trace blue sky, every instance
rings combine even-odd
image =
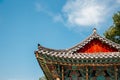
[[[49,48],[58,49],[64,49],[69,48],[82,41],[83,40],[92,33],[92,28],[96,27],[99,34],[103,36],[104,31],[106,30],[113,24],[112,19],[112,15],[118,11],[120,10],[120,0],[0,0],[0,80],[37,80],[43,75],[42,71],[39,66],[35,57],[34,52],[37,48],[37,44],[39,43],[44,46]]]

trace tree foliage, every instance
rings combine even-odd
[[[114,23],[104,34],[105,37],[119,44],[120,44],[120,12],[119,12],[113,15],[113,21]]]

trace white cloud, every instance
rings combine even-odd
[[[38,1],[37,3],[36,1],[35,6],[36,11],[40,12],[41,10],[42,12],[42,6]]]
[[[117,9],[118,11],[120,7],[118,3],[120,3],[120,0],[115,0],[117,1],[111,0],[67,0],[66,3],[67,4],[64,4],[62,9],[61,12],[54,13],[50,11],[49,11],[48,7],[45,7],[45,5],[42,5],[38,2],[35,3],[36,9],[36,10],[40,12],[40,11],[48,15],[52,18],[54,22],[60,22],[62,23],[69,28],[73,27],[77,27],[78,28],[82,26],[83,27],[93,27],[100,28],[100,25],[104,23],[104,24],[110,21],[107,20],[110,19],[111,19],[112,22],[112,18],[113,14],[117,12]]]
[[[66,4],[65,4],[63,8],[63,12],[65,15],[67,19],[67,22],[70,24],[78,26],[90,26],[97,25],[104,21],[104,18],[107,13],[108,12],[104,10],[108,10],[105,8],[107,7],[103,5],[98,3],[96,0],[68,0]]]
[[[116,0],[118,1],[116,2],[120,4],[120,0]]]
[[[62,15],[58,13],[59,14],[56,14],[48,10],[48,9],[44,4],[44,6],[40,4],[42,3],[36,2],[35,4],[35,8],[37,12],[41,12],[46,14],[52,18],[54,22],[62,22],[63,23],[64,22],[63,19]]]
[[[60,14],[53,16],[54,23],[55,22],[63,22],[63,19],[61,14]]]
[[[41,12],[47,14],[49,16],[53,17],[54,14],[50,11],[49,11],[45,5],[43,5],[39,2],[35,2],[35,9],[37,12]]]

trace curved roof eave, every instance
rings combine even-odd
[[[99,40],[115,48],[119,51],[120,51],[120,44],[118,44],[106,38],[104,38],[97,34],[98,33],[94,30],[93,29],[93,33],[87,38],[80,43],[70,48],[66,49],[52,49],[41,46],[43,45],[38,44],[38,51],[41,50],[48,51],[49,52],[53,51],[51,52],[65,52],[72,53],[78,50],[84,46],[92,40],[97,38]]]

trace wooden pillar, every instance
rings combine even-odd
[[[62,65],[62,80],[64,80],[64,67]]]
[[[86,80],[88,80],[88,66],[86,66]]]
[[[115,73],[114,71],[115,75],[115,80],[117,80],[117,72],[118,70],[116,66],[114,66],[114,69]]]

